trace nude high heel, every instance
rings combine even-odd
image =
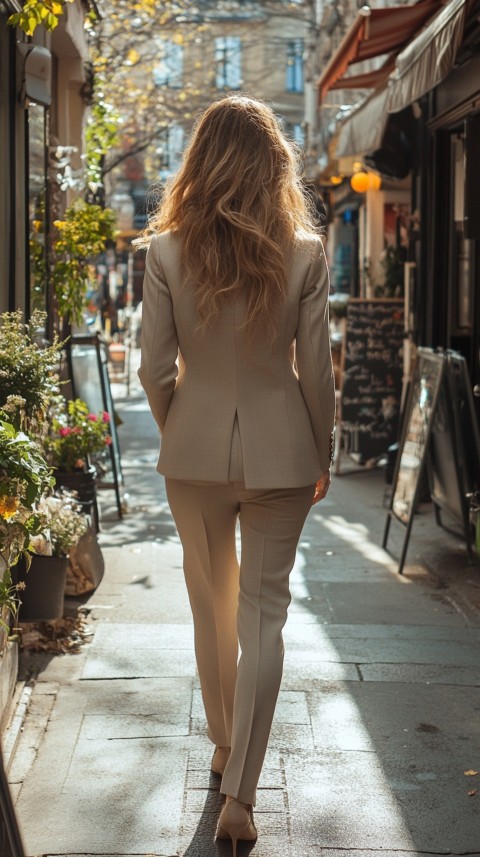
[[[238,840],[252,841],[257,839],[257,831],[253,819],[253,813],[251,805],[245,804],[233,798],[227,797],[227,801],[222,810],[219,819],[216,834],[216,839],[232,839],[233,857],[236,857]]]
[[[224,770],[230,755],[231,749],[230,747],[221,747],[217,746],[214,753],[211,764],[211,769],[212,773],[223,776]]]

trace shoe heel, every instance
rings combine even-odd
[[[216,838],[225,839],[230,838],[232,842],[232,849],[233,857],[236,857],[238,840],[254,841],[257,837],[257,831],[254,824],[251,810],[245,805],[235,800],[229,800],[225,805],[220,816],[216,834]]]

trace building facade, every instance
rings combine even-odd
[[[49,214],[57,173],[63,173],[68,188],[69,179],[81,165],[82,138],[86,105],[85,89],[88,73],[88,48],[84,27],[85,16],[91,5],[87,0],[79,0],[66,4],[58,28],[49,34],[40,25],[32,38],[27,38],[21,30],[12,28],[7,22],[9,15],[20,10],[19,0],[0,0],[0,223],[0,311],[11,311],[20,307],[28,318],[33,308],[48,309],[51,302],[48,286],[45,251],[48,240]]]

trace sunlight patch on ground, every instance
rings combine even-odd
[[[397,562],[388,555],[386,551],[377,544],[373,543],[370,539],[368,528],[361,524],[356,524],[346,520],[343,516],[338,516],[334,515],[329,517],[317,517],[318,522],[335,537],[350,545],[352,549],[359,553],[367,560],[378,564],[390,571],[396,571],[397,567]],[[398,575],[400,582],[407,583],[411,583],[408,579]]]

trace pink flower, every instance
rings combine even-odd
[[[109,446],[112,444],[112,438],[110,436],[106,436],[105,439],[105,443],[108,447]]]
[[[109,423],[110,421],[110,416],[108,412],[104,411],[102,415],[102,421],[105,423]]]
[[[79,426],[72,428],[71,431],[72,434],[78,435],[82,434],[82,430]]]
[[[97,418],[96,414],[93,413],[89,413],[87,417],[87,419],[93,422],[97,422]]]
[[[72,432],[72,428],[68,427],[63,427],[59,429],[59,433],[60,437],[65,437],[69,436]]]

